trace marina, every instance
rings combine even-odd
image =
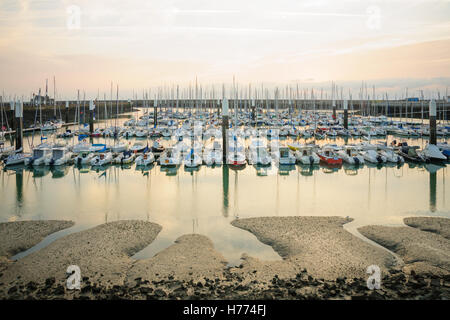
[[[332,111],[318,112],[306,110],[289,115],[289,109],[278,113],[259,110],[257,123],[250,113],[231,111],[227,140],[223,139],[220,117],[212,110],[197,113],[193,118],[187,114],[163,111],[156,116],[157,108],[143,108],[116,118],[98,121],[90,134],[88,126],[72,125],[49,131],[36,131],[25,136],[24,150],[26,155],[22,163],[7,164],[11,156],[5,156],[1,179],[2,187],[2,221],[37,219],[52,220],[59,219],[75,221],[74,227],[62,232],[58,236],[116,220],[141,219],[156,222],[165,227],[153,244],[136,254],[135,258],[150,258],[167,247],[179,236],[189,233],[199,233],[209,237],[231,266],[238,266],[243,252],[264,260],[279,260],[280,256],[271,247],[261,243],[247,232],[235,228],[229,223],[234,219],[265,216],[329,216],[350,216],[356,220],[346,225],[348,231],[365,240],[355,229],[368,224],[401,225],[403,217],[427,214],[448,217],[449,205],[445,181],[448,177],[447,158],[439,159],[425,156],[429,142],[429,122],[410,124],[397,118],[351,115],[347,121],[348,130],[344,128],[344,113],[338,113],[335,119]],[[445,121],[438,125],[438,155],[449,154],[450,130]],[[424,157],[419,160],[402,156],[403,145],[412,146]],[[38,246],[16,256],[22,257],[42,247]],[[223,142],[230,147],[222,161]],[[33,149],[29,147],[31,141],[43,142]],[[66,152],[67,156],[54,156],[55,152]],[[74,134],[63,138],[61,133],[69,132]],[[283,160],[284,154],[292,160]]]
[[[347,1],[313,0],[143,1],[63,1],[1,0],[0,5],[0,29],[2,33],[0,65],[0,302],[23,301],[11,304],[11,312],[22,317],[22,311],[56,315],[48,306],[68,303],[84,315],[93,315],[75,306],[77,300],[107,300],[109,305],[93,302],[117,316],[143,307],[143,314],[178,320],[191,317],[277,319],[311,308],[313,313],[331,311],[334,315],[358,305],[345,300],[411,300],[407,308],[401,307],[402,317],[425,307],[416,300],[450,300],[450,74],[449,1]],[[136,305],[129,300],[146,300]],[[383,306],[380,312],[392,314]]]

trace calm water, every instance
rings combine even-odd
[[[181,235],[193,232],[203,234],[211,238],[215,246],[231,264],[237,264],[243,251],[261,259],[281,259],[272,248],[261,243],[250,233],[231,226],[230,222],[236,218],[267,216],[350,216],[356,220],[345,227],[357,235],[356,228],[361,225],[374,224],[401,225],[403,217],[417,215],[450,216],[450,186],[445,186],[449,176],[448,166],[424,165],[411,165],[406,163],[402,166],[365,166],[361,168],[349,167],[333,170],[322,167],[296,166],[280,168],[273,165],[265,169],[248,166],[242,171],[234,171],[224,166],[213,168],[203,166],[197,171],[188,171],[183,167],[166,171],[155,165],[143,171],[136,168],[134,164],[130,167],[110,166],[100,170],[70,166],[57,169],[41,168],[30,169],[22,167],[11,170],[0,171],[0,221],[9,221],[39,219],[62,219],[76,221],[75,227],[50,235],[40,244],[26,253],[46,245],[60,236],[111,221],[127,219],[141,219],[158,223],[164,227],[155,241],[134,257],[141,258],[150,257],[170,245]],[[424,139],[409,140],[411,144],[425,145]],[[339,138],[322,142],[341,144],[345,141]],[[93,142],[105,142],[102,137]],[[347,143],[359,142],[358,138]]]

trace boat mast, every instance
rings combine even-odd
[[[118,137],[117,123],[119,108],[119,101],[118,97],[119,91],[119,87],[117,83],[116,98],[116,115],[115,119],[114,140],[114,146],[116,145],[117,135]]]
[[[421,90],[421,122],[423,126],[424,116],[424,108],[423,103],[424,99],[423,90]]]
[[[111,80],[110,95],[110,115],[112,119],[113,109],[113,83]]]
[[[41,88],[39,88],[39,96],[38,100],[39,108],[40,115],[40,119],[41,135],[42,133],[42,114],[41,99]]]
[[[54,96],[53,94],[54,100],[54,117],[56,120],[56,84],[55,75],[53,78],[54,92]]]
[[[106,97],[106,93],[104,93],[104,114],[105,123],[104,125],[106,130],[107,122],[107,106]]]

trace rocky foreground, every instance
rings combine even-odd
[[[11,285],[3,298],[12,299],[39,300],[43,299],[104,300],[130,299],[137,300],[197,300],[202,299],[215,300],[230,299],[269,300],[273,299],[298,300],[315,300],[319,299],[340,300],[387,300],[398,299],[433,300],[450,299],[450,277],[422,276],[414,273],[407,275],[398,270],[391,270],[388,275],[382,278],[380,290],[371,290],[367,288],[366,279],[360,278],[328,280],[314,278],[308,274],[307,270],[304,270],[291,279],[280,279],[276,274],[270,283],[260,283],[256,281],[244,284],[244,279],[237,274],[229,271],[224,272],[221,277],[212,279],[206,278],[196,282],[192,280],[178,280],[171,277],[156,281],[143,280],[139,278],[134,279],[134,286],[130,282],[126,285],[115,285],[111,287],[106,287],[92,281],[87,277],[83,278],[81,290],[67,290],[64,285],[57,283],[54,277],[47,278],[44,283],[38,283],[31,281],[24,285]]]
[[[391,251],[376,247],[350,234],[341,226],[352,220],[338,217],[272,217],[234,220],[232,224],[253,233],[261,241],[273,247],[282,257],[283,261],[263,261],[243,254],[241,266],[228,268],[224,257],[217,251],[209,238],[196,234],[184,235],[175,240],[174,244],[148,259],[134,260],[132,256],[152,242],[161,230],[161,226],[150,222],[138,221],[120,221],[104,224],[91,229],[65,236],[15,262],[8,260],[12,251],[4,250],[3,259],[7,261],[0,273],[0,299],[163,299],[180,300],[215,299],[450,299],[450,276],[448,226],[448,218],[406,218],[404,227],[369,226],[358,229],[362,234]],[[67,266],[75,264],[80,267],[82,276],[81,290],[70,290],[66,288]],[[376,264],[380,267],[382,277],[379,290],[369,290],[367,284],[367,266]],[[0,226],[6,229],[18,226]]]

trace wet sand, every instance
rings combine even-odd
[[[276,269],[289,275],[305,268],[312,276],[331,280],[340,277],[345,277],[349,278],[366,276],[367,267],[371,265],[377,265],[385,272],[396,263],[393,255],[379,248],[373,246],[344,230],[342,226],[353,220],[340,217],[265,217],[234,220],[232,225],[251,232],[262,242],[273,247],[276,252],[284,259],[284,267],[277,265]]]
[[[30,254],[14,263],[6,269],[0,279],[3,289],[11,283],[24,284],[31,282],[41,283],[50,278],[57,285],[65,285],[66,271],[69,265],[78,265],[81,270],[81,277],[87,277],[102,286],[108,286],[123,284],[127,271],[133,261],[130,257],[152,242],[160,231],[162,227],[154,223],[141,221],[117,221],[97,226],[97,227],[65,236],[53,242],[46,247]]]
[[[406,259],[407,265],[401,270],[390,253],[361,240],[343,229],[343,225],[352,220],[339,217],[272,217],[233,220],[232,225],[250,231],[262,242],[272,246],[282,257],[283,261],[262,261],[243,253],[242,264],[238,267],[227,267],[225,259],[209,238],[198,234],[184,235],[175,240],[174,244],[148,259],[134,260],[130,257],[148,245],[156,238],[162,227],[154,223],[141,221],[119,221],[100,225],[91,229],[65,236],[19,260],[9,264],[0,273],[0,299],[237,299],[450,299],[450,276],[442,271],[449,270],[449,240],[438,234],[409,227],[400,227],[406,230],[389,227],[369,226],[360,228],[360,232]],[[366,282],[367,278],[366,269],[371,263],[382,267],[383,282],[380,290],[368,290]],[[65,285],[66,268],[73,264],[80,266],[82,279],[81,290],[68,290]],[[429,273],[412,272],[406,267],[425,265]],[[447,229],[445,221],[432,229],[444,233]],[[423,220],[419,224],[435,226],[435,222]]]
[[[416,273],[441,276],[450,274],[450,240],[440,234],[444,235],[448,234],[448,219],[442,218],[406,218],[405,223],[411,225],[418,226],[418,228],[408,226],[402,227],[374,226],[365,226],[358,229],[361,234],[398,254],[404,261],[405,265],[402,270],[407,273],[415,272]]]
[[[130,269],[127,276],[127,283],[134,283],[135,279],[150,280],[158,280],[170,277],[176,279],[185,280],[202,281],[206,278],[212,279],[217,277],[221,277],[227,263],[222,255],[214,249],[214,246],[211,240],[205,236],[197,234],[184,235],[176,239],[175,243],[157,254],[152,258],[136,261]]]
[[[417,228],[423,231],[433,232],[446,238],[446,239],[450,239],[450,219],[446,218],[434,217],[411,217],[409,218],[405,218],[404,221],[405,224],[412,227]]]
[[[73,226],[75,222],[69,221],[48,220],[46,221],[21,221],[0,223],[0,256],[9,258],[20,252],[27,250],[40,242],[47,236],[53,233]]]

